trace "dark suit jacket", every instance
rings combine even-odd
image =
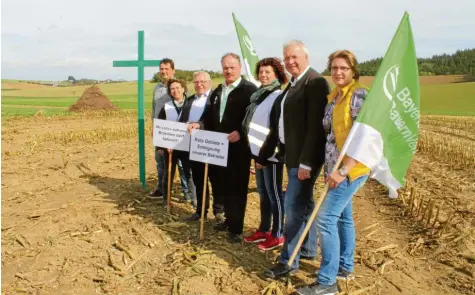
[[[205,109],[204,113],[200,122],[201,128],[206,130],[225,133],[230,133],[234,131],[239,131],[241,139],[238,142],[230,144],[229,149],[229,155],[228,159],[233,160],[233,156],[239,157],[242,153],[244,151],[249,149],[247,136],[244,136],[242,130],[242,122],[246,113],[246,109],[250,103],[250,95],[257,90],[257,87],[252,83],[242,78],[241,82],[238,85],[228,96],[223,118],[221,122],[219,117],[222,89],[222,83],[209,95],[209,103]]]
[[[209,103],[206,108],[203,116],[203,120],[199,122],[203,129],[217,132],[230,133],[237,130],[242,134],[241,127],[246,111],[247,106],[250,104],[250,96],[257,88],[254,84],[243,79],[238,85],[228,96],[227,102],[221,123],[219,117],[222,89],[222,83],[209,95]]]
[[[298,168],[301,163],[314,169],[319,169],[324,162],[325,154],[325,147],[326,139],[323,127],[323,118],[329,92],[329,86],[326,80],[313,69],[311,67],[304,76],[292,87],[290,83],[274,104],[271,114],[271,120],[270,131],[262,147],[257,161],[262,164],[266,164],[266,159],[272,156],[277,145],[279,147],[280,158],[285,151],[285,163],[288,168]],[[284,128],[285,146],[282,146],[279,139],[279,133],[278,124],[281,113],[281,103],[286,94],[287,94],[284,104]]]
[[[180,123],[181,122],[187,123],[189,121],[189,117],[190,113],[193,103],[196,98],[195,95],[197,94],[192,94],[194,95],[189,96],[183,108],[182,115],[180,119]],[[209,105],[210,98],[213,93],[213,90],[210,90],[210,92],[208,96],[205,108]],[[205,112],[203,111],[200,121],[202,120]]]

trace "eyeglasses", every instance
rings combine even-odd
[[[208,80],[206,81],[194,81],[194,84],[197,85],[201,84],[205,84],[211,81]]]
[[[342,72],[346,73],[347,72],[352,68],[346,67],[344,67],[332,66],[331,69],[332,72],[337,72],[339,70]]]

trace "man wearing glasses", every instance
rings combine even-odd
[[[182,120],[184,122],[198,122],[202,120],[203,113],[211,93],[211,79],[209,74],[204,71],[194,72],[194,84],[195,94],[189,97],[183,111]],[[208,184],[209,182],[203,183],[204,177],[204,163],[201,162],[191,161],[192,176],[196,187],[197,205],[196,212],[184,220],[189,221],[198,221],[201,217],[203,194],[203,186]],[[213,213],[218,221],[222,221],[224,218],[224,210],[222,202],[219,198],[219,196],[214,194],[213,197]],[[210,200],[210,191],[208,186],[207,188],[206,192],[205,209],[204,215],[206,220],[206,218]],[[212,173],[210,173],[209,178],[213,187],[214,178]]]

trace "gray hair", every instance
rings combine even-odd
[[[204,75],[207,81],[211,81],[211,78],[208,72],[204,71],[198,71],[193,73],[193,76],[194,80],[198,75],[202,75],[200,74]]]
[[[238,64],[241,64],[241,60],[239,55],[231,52],[229,53],[227,53],[223,55],[221,59],[221,64],[226,57],[231,57],[235,59],[240,63]]]
[[[301,48],[305,53],[306,54],[308,55],[308,50],[306,46],[302,41],[298,40],[291,40],[283,44],[283,50],[291,46],[297,46]]]

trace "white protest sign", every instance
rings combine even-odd
[[[228,134],[195,129],[191,133],[190,152],[190,160],[212,164],[226,167],[227,165],[228,152],[229,142],[227,138]]]
[[[189,133],[187,131],[187,124],[179,122],[163,120],[159,119],[154,119],[153,130],[153,142],[154,146],[165,148],[169,148],[174,150],[189,151],[190,137]]]

